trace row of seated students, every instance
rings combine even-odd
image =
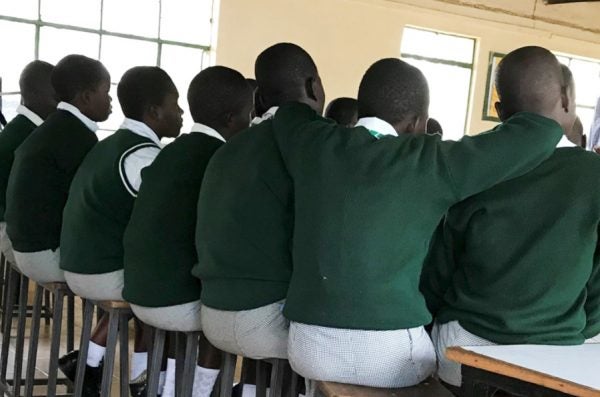
[[[10,241],[18,269],[37,282],[66,281],[73,291],[86,299],[130,301],[138,325],[130,376],[135,396],[142,394],[146,361],[142,323],[173,331],[202,330],[205,336],[194,381],[194,396],[209,396],[218,373],[220,350],[256,359],[284,357],[307,382],[306,394],[313,395],[316,379],[378,387],[411,387],[436,373],[447,385],[460,386],[460,367],[445,359],[444,347],[460,344],[580,344],[600,334],[600,295],[598,235],[600,217],[599,158],[566,140],[575,123],[575,88],[571,74],[548,50],[527,46],[509,53],[499,65],[496,80],[500,101],[495,105],[503,122],[491,131],[456,142],[425,134],[428,117],[429,91],[423,73],[399,59],[379,59],[365,72],[358,91],[356,127],[341,125],[321,116],[326,98],[316,65],[308,53],[296,45],[282,42],[263,51],[255,62],[256,94],[240,73],[220,65],[203,70],[191,82],[187,97],[195,127],[162,150],[160,138],[178,136],[182,124],[177,91],[168,75],[157,67],[135,67],[124,74],[116,90],[125,119],[117,133],[98,143],[93,131],[110,114],[109,74],[100,62],[74,54],[53,66],[37,61],[26,67],[21,80],[24,107],[0,135],[3,179],[3,251],[11,256]],[[85,395],[97,395],[107,324],[103,319],[92,334],[86,369]],[[174,360],[168,359],[161,385],[163,397],[174,395]],[[61,371],[73,378],[77,352],[61,358]],[[424,328],[434,321],[431,338]],[[52,114],[55,92],[60,102]],[[250,120],[254,107],[260,116]]]

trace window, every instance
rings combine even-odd
[[[557,54],[557,57],[561,63],[569,67],[573,75],[576,89],[576,96],[577,114],[580,118],[584,129],[584,134],[589,135],[593,120],[595,107],[600,95],[600,61],[594,61],[577,58],[570,56]]]
[[[444,139],[458,140],[465,134],[470,96],[470,91],[474,59],[475,39],[408,27],[404,29],[401,45],[401,57],[407,62],[419,68],[427,79],[430,91],[430,101],[429,116],[436,119],[442,126],[444,133]]]
[[[113,105],[113,113],[106,122],[100,123],[101,129],[97,134],[102,138],[118,128],[123,118],[116,94],[116,86],[122,75],[129,68],[140,65],[157,65],[165,69],[174,80],[180,95],[180,106],[185,110],[183,132],[190,130],[192,122],[186,99],[188,85],[194,75],[208,65],[213,31],[213,0],[21,0],[17,1],[0,1],[0,37],[9,38],[3,41],[4,54],[10,54],[10,62],[0,62],[0,109],[8,120],[13,118],[20,99],[18,83],[20,73],[25,65],[33,59],[41,59],[54,64],[67,54],[79,53],[102,61],[111,74]]]

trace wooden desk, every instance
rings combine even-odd
[[[589,344],[577,346],[517,345],[466,347],[451,347],[446,350],[446,355],[449,359],[462,364],[464,396],[476,396],[488,395],[492,388],[501,388],[509,392],[531,396],[537,395],[552,396],[572,395],[585,397],[590,396],[600,396],[600,344]]]
[[[452,394],[436,380],[431,378],[416,386],[404,388],[392,389],[373,388],[354,385],[320,381],[317,385],[319,391],[318,396],[331,397],[422,397],[452,397]]]

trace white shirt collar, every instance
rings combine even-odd
[[[212,128],[208,126],[201,123],[194,123],[194,124],[191,129],[191,132],[196,132],[203,133],[211,137],[213,137],[222,141],[225,142],[225,140],[221,134],[219,132]]]
[[[34,124],[37,126],[39,126],[43,123],[43,119],[35,113],[23,105],[19,105],[16,110],[18,114],[25,116],[28,119]]]
[[[573,143],[568,139],[566,135],[563,135],[561,139],[558,143],[556,147],[556,148],[573,147],[577,147],[577,145]]]
[[[90,119],[86,116],[76,107],[66,102],[59,102],[56,109],[64,110],[69,112],[79,119],[88,129],[95,133],[99,128],[96,122]]]
[[[139,121],[128,118],[125,118],[119,129],[126,129],[131,131],[138,135],[151,139],[155,143],[159,146],[161,146],[160,140],[154,131],[148,126],[144,123]]]
[[[279,107],[278,106],[274,106],[270,108],[260,117],[256,117],[251,121],[250,126],[254,126],[259,124],[262,122],[273,118],[277,111]]]
[[[398,136],[397,132],[392,125],[385,121],[379,118],[375,117],[364,117],[359,119],[355,127],[359,127],[361,126],[377,133],[380,135],[387,135]]]

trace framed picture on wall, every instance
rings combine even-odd
[[[499,118],[494,105],[498,100],[498,94],[494,82],[494,78],[497,67],[499,63],[506,54],[494,52],[490,52],[488,67],[488,71],[485,95],[483,113],[482,118],[483,120],[500,122]]]

